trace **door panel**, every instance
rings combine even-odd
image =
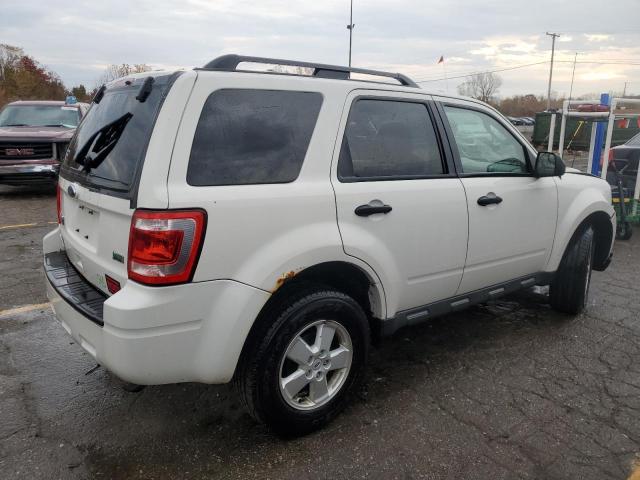
[[[525,144],[513,127],[491,110],[476,103],[471,104],[461,99],[441,109],[446,121],[447,134],[452,141],[456,163],[467,197],[469,220],[469,242],[463,277],[457,294],[461,294],[539,272],[545,267],[553,244],[557,218],[557,190],[554,178],[536,178],[532,175],[531,159],[534,150]]]
[[[448,175],[432,120],[426,105],[421,105],[422,110],[407,106],[368,104],[353,106],[365,92],[358,92],[348,99],[345,115],[352,109],[347,123],[344,119],[339,138],[342,144],[338,167],[334,159],[332,181],[336,197],[338,223],[345,252],[368,263],[380,276],[385,292],[389,317],[402,310],[419,306],[454,295],[462,277],[467,245],[467,206],[462,182],[456,177]],[[361,216],[363,210],[389,205],[379,213]],[[425,96],[407,95],[402,99],[425,102]],[[376,93],[366,92],[367,99],[376,98]],[[348,122],[347,134],[342,136]]]
[[[515,177],[478,177],[461,179],[468,197],[469,218],[469,244],[463,278],[458,293],[462,294],[481,288],[541,271],[545,266],[554,240],[557,212],[557,199],[556,186],[553,178]],[[502,203],[483,206],[478,204],[478,198],[492,193],[502,198]]]

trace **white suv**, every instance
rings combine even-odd
[[[289,61],[226,55],[197,70],[133,75],[101,87],[69,146],[60,174],[58,204],[59,226],[43,239],[49,297],[61,324],[96,361],[127,381],[145,385],[184,382],[224,383],[234,379],[251,414],[282,432],[305,432],[321,426],[338,413],[363,374],[370,338],[530,286],[550,284],[550,302],[556,309],[576,314],[586,305],[591,269],[605,270],[610,260],[615,222],[608,183],[565,167],[554,153],[538,153],[503,115],[476,100],[427,93],[403,75]],[[294,66],[310,75],[238,70],[243,62]],[[378,81],[354,80],[353,74]]]

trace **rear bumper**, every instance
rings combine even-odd
[[[266,292],[231,280],[220,280],[165,287],[147,287],[128,280],[120,291],[103,302],[103,326],[94,321],[54,284],[47,280],[47,294],[58,320],[66,331],[100,364],[126,381],[146,385],[184,382],[225,383],[232,378],[242,347],[254,320],[270,295]],[[62,247],[57,228],[44,238],[45,254]]]
[[[35,163],[32,162],[28,163],[0,164],[0,183],[21,184],[25,184],[29,183],[55,180],[58,175],[60,164],[56,161],[45,161],[47,162]]]

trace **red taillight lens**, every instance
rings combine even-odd
[[[61,204],[62,200],[61,195],[61,188],[59,184],[57,184],[56,189],[56,198],[57,214],[57,218],[58,224],[61,224],[62,215]]]
[[[608,159],[610,165],[612,163],[614,159],[614,150],[612,149],[610,149]]]
[[[131,224],[128,254],[128,274],[129,278],[138,282],[151,285],[163,285],[190,282],[194,272],[204,236],[206,220],[206,215],[204,211],[198,210],[152,211],[148,210],[139,210],[134,213]]]

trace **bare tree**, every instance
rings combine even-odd
[[[151,66],[144,64],[133,64],[135,65],[123,64],[118,65],[112,64],[107,66],[104,72],[99,78],[97,82],[98,87],[113,80],[132,74],[146,72],[151,70]]]
[[[20,58],[24,56],[24,52],[21,48],[5,44],[0,44],[0,81],[5,81],[7,76],[7,70],[11,68],[15,67]]]
[[[470,76],[468,80],[458,86],[458,90],[459,94],[471,97],[488,103],[494,98],[502,84],[502,78],[490,72],[480,73]]]

